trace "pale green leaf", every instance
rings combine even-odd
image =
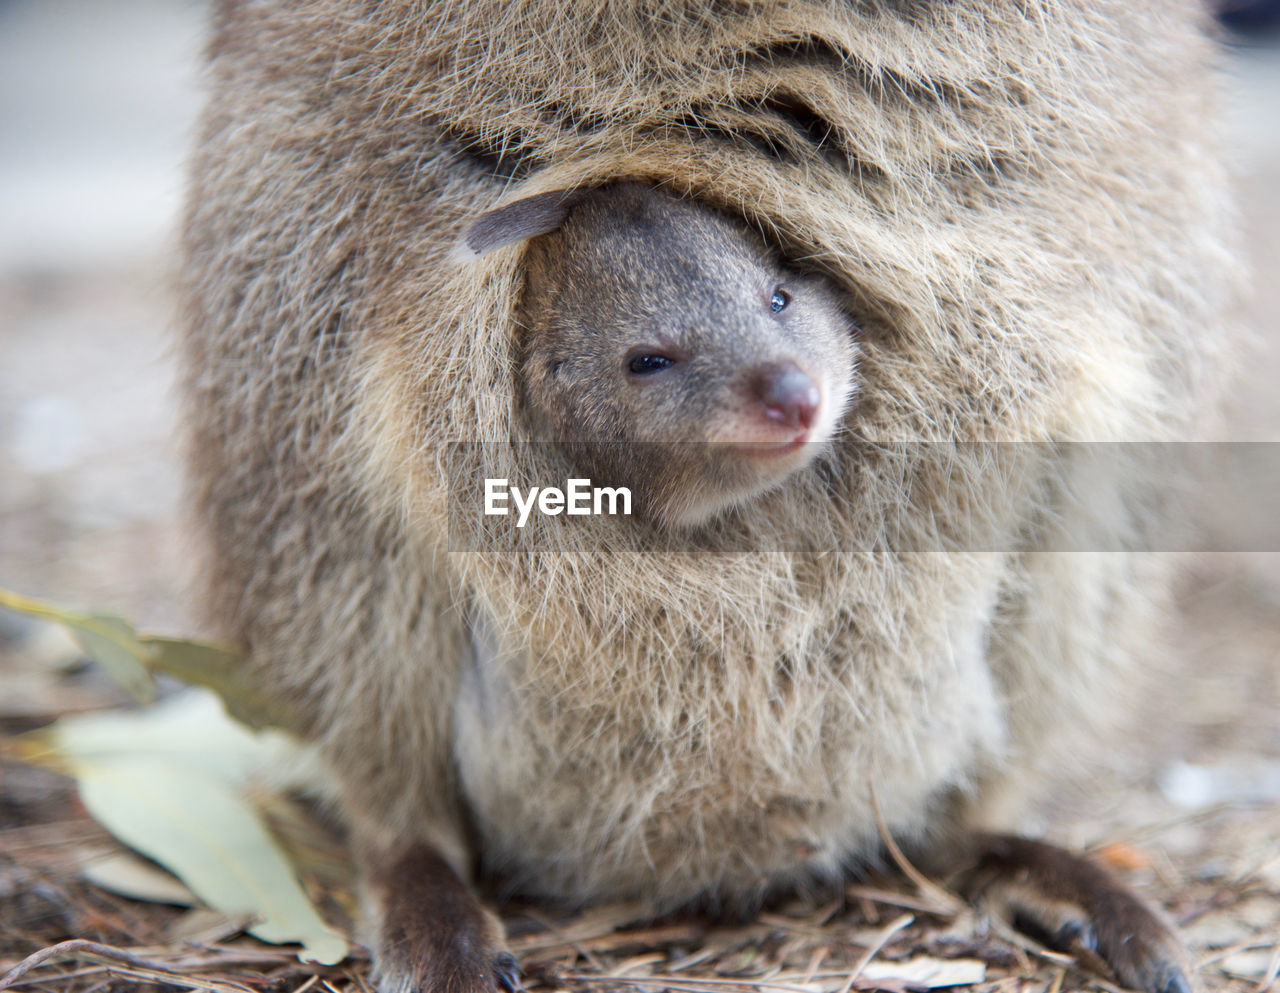
[[[121,617],[107,612],[86,612],[67,609],[0,589],[0,606],[33,616],[57,622],[67,628],[87,655],[96,661],[127,692],[139,702],[148,703],[154,699],[155,687],[148,666],[152,653],[133,627]]]
[[[155,635],[143,635],[142,640],[152,654],[147,664],[153,671],[171,676],[192,685],[205,687],[217,693],[233,717],[255,728],[288,726],[287,717],[278,705],[268,700],[245,675],[243,654],[225,646]]]
[[[197,767],[186,767],[162,757],[114,755],[108,759],[76,759],[71,762],[83,802],[94,817],[123,842],[169,868],[208,906],[227,913],[254,913],[261,921],[249,929],[256,936],[273,943],[297,942],[304,946],[299,957],[327,964],[339,962],[348,952],[345,940],[325,925],[298,883],[286,859],[251,805],[219,776]]]
[[[139,702],[150,703],[155,694],[152,672],[169,675],[191,685],[205,687],[217,693],[233,716],[254,728],[289,727],[288,715],[279,705],[268,700],[251,679],[246,678],[242,654],[227,646],[141,632],[124,619],[110,612],[74,610],[0,589],[0,606],[60,624],[70,633],[84,653],[104,668],[107,674]]]
[[[142,756],[163,757],[176,765],[214,776],[231,785],[240,786],[252,775],[267,776],[278,781],[302,761],[299,746],[281,731],[255,732],[227,716],[216,695],[206,690],[190,690],[182,693],[143,711],[108,711],[66,717],[47,727],[23,736],[65,761],[86,760],[105,761]]]
[[[81,874],[98,887],[136,900],[190,907],[194,906],[196,901],[191,891],[172,875],[122,850],[82,855],[79,859]]]

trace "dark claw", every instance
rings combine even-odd
[[[1078,948],[1083,948],[1090,952],[1098,952],[1098,941],[1095,929],[1086,921],[1078,920],[1068,922],[1062,925],[1054,936],[1050,946],[1065,952],[1071,952]]]
[[[499,987],[509,993],[518,993],[521,989],[519,964],[514,956],[506,951],[496,955],[493,961],[494,977]],[[1178,993],[1178,991],[1170,990],[1166,993]]]
[[[1166,968],[1166,972],[1158,986],[1159,993],[1192,993],[1192,986],[1181,970],[1175,966],[1169,964]]]
[[[1015,905],[1010,907],[1012,925],[1018,930],[1053,950],[1067,954],[1075,954],[1082,950],[1088,953],[1098,953],[1098,934],[1091,923],[1083,919],[1068,920],[1056,926],[1037,913],[1033,908]]]

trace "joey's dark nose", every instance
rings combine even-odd
[[[764,366],[757,370],[755,381],[756,394],[763,405],[766,419],[789,428],[810,428],[815,420],[821,400],[820,390],[811,377],[795,363],[789,361]]]

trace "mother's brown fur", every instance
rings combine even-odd
[[[742,899],[771,883],[829,872],[874,845],[873,793],[894,833],[922,844],[1009,819],[1114,692],[1159,567],[1140,555],[1047,552],[1066,533],[1078,548],[1142,548],[1150,484],[1135,461],[1113,506],[1070,498],[1076,452],[1020,447],[991,472],[991,451],[889,442],[1176,439],[1191,433],[1221,362],[1230,284],[1224,184],[1207,129],[1213,114],[1198,7],[1189,2],[887,3],[789,0],[404,0],[400,2],[223,0],[212,45],[212,91],[194,164],[185,236],[185,368],[195,501],[211,543],[207,571],[215,620],[333,764],[369,879],[373,917],[416,902],[384,893],[389,864],[429,864],[448,889],[475,868],[524,892],[580,900],[639,896],[660,908],[706,894]],[[840,283],[864,333],[860,391],[831,458],[706,529],[711,548],[785,531],[785,550],[746,556],[653,554],[642,527],[587,517],[533,554],[449,553],[446,443],[520,438],[510,375],[522,252],[515,245],[459,267],[447,255],[469,220],[506,197],[637,177],[743,217]],[[419,964],[404,948],[499,948],[491,921],[477,917],[447,940],[389,943],[403,920],[375,933],[384,989],[414,988],[450,971]],[[481,476],[549,478],[535,450],[499,444],[485,448]],[[508,975],[461,971],[480,989]]]

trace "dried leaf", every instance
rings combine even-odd
[[[81,871],[85,878],[101,888],[136,900],[190,907],[195,905],[196,899],[188,888],[170,874],[154,867],[134,856],[123,852],[85,853],[79,859]]]
[[[1236,978],[1248,980],[1257,980],[1267,975],[1279,952],[1271,948],[1261,948],[1237,952],[1224,958],[1218,965],[1220,970]]]
[[[105,711],[66,717],[49,726],[19,737],[27,760],[41,762],[47,754],[64,760],[110,761],[133,757],[163,757],[171,763],[207,773],[229,784],[242,785],[250,776],[267,776],[276,780],[287,779],[292,768],[302,762],[300,746],[282,731],[256,732],[228,717],[218,698],[206,690],[188,690],[144,711]]]
[[[253,728],[286,727],[290,723],[279,705],[269,701],[244,675],[243,656],[233,649],[220,645],[156,635],[143,635],[142,639],[152,653],[148,665],[153,671],[166,674],[192,685],[205,687],[217,693],[232,716]]]
[[[1120,841],[1116,841],[1108,844],[1097,850],[1094,854],[1096,858],[1114,869],[1125,871],[1135,871],[1151,868],[1151,859],[1143,850],[1132,844]]]
[[[877,961],[869,963],[861,970],[860,978],[876,981],[897,980],[913,986],[936,988],[974,984],[984,981],[986,968],[985,963],[976,959],[941,959],[924,956],[900,961]]]
[[[217,693],[233,716],[256,729],[289,726],[289,716],[278,705],[271,703],[243,673],[240,653],[227,646],[142,632],[114,613],[77,611],[0,589],[0,606],[63,625],[89,657],[94,660],[139,703],[150,703],[155,695],[153,672],[169,675],[191,685],[204,687]]]
[[[152,653],[131,625],[119,616],[105,612],[84,612],[67,609],[0,589],[0,606],[22,613],[62,624],[73,636],[86,654],[98,662],[109,675],[138,702],[147,703],[154,699],[155,687],[147,665]]]
[[[258,921],[249,931],[265,941],[302,943],[300,958],[331,964],[346,956],[346,940],[326,926],[300,886],[289,863],[245,793],[252,775],[289,764],[298,749],[280,732],[255,733],[228,718],[211,692],[195,690],[143,712],[94,714],[68,718],[23,738],[29,752],[68,771],[78,782],[81,798],[89,812],[121,841],[172,871],[209,907],[229,914],[252,913]]]
[[[85,807],[117,838],[169,868],[208,906],[227,913],[255,913],[262,921],[249,929],[255,936],[273,943],[297,942],[304,945],[299,957],[332,965],[346,956],[346,941],[324,924],[298,883],[286,859],[249,803],[218,778],[156,758],[128,757],[107,762],[77,761],[73,766]]]

